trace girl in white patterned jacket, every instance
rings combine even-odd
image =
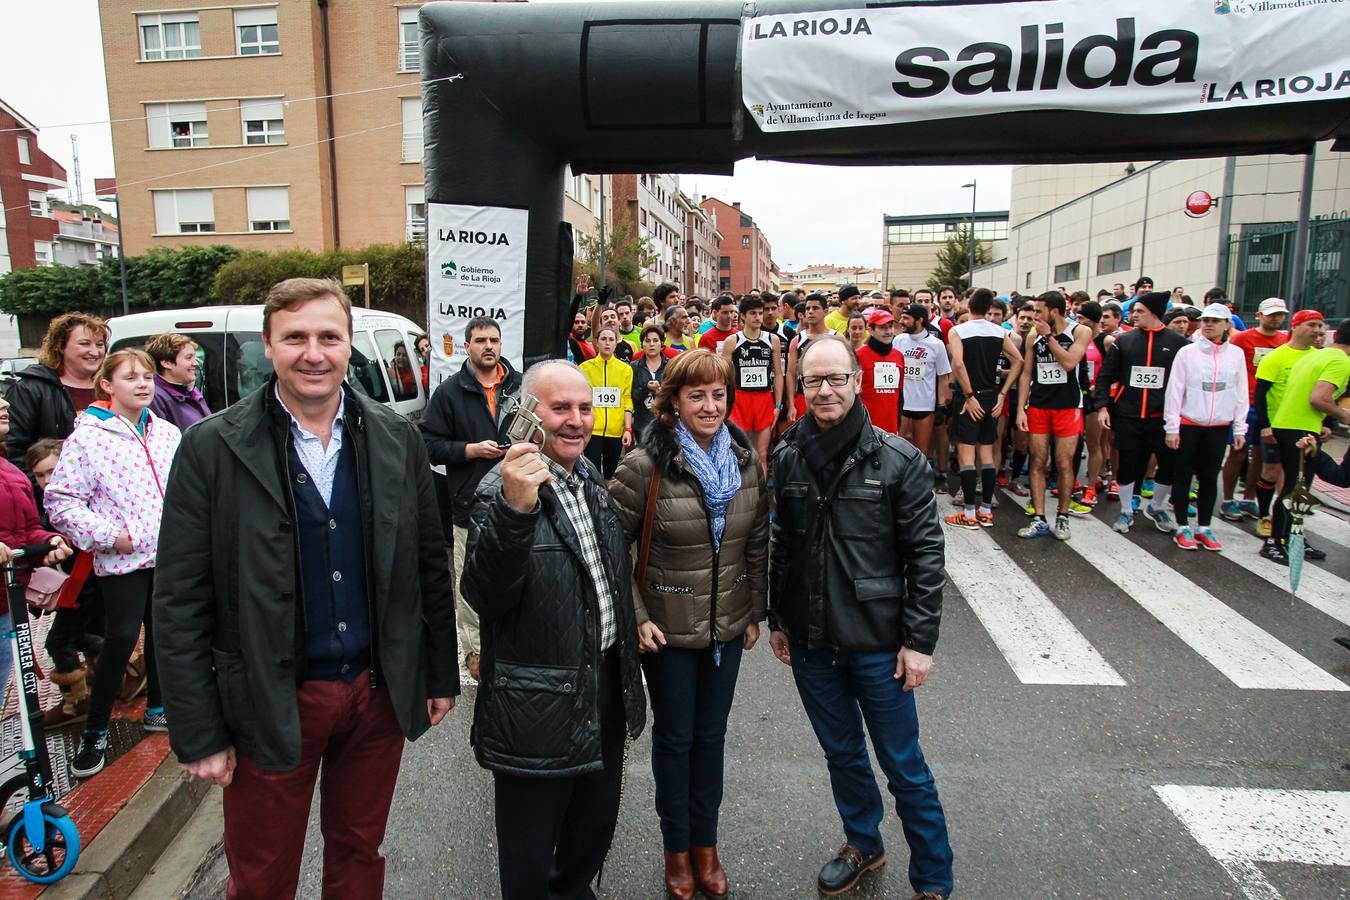
[[[104,768],[110,715],[141,628],[145,626],[147,705],[143,726],[148,731],[168,731],[156,670],[150,614],[153,579],[165,484],[181,436],[174,424],[153,415],[148,408],[154,394],[154,362],[141,350],[122,350],[107,356],[94,379],[96,400],[76,421],[43,498],[52,526],[68,536],[79,548],[94,553],[94,574],[99,579],[105,605],[105,639],[93,680],[89,714],[80,750],[70,765],[75,777],[89,777]]]

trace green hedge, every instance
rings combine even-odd
[[[290,277],[340,277],[342,266],[370,263],[372,307],[404,315],[426,326],[425,250],[421,245],[399,244],[318,253],[299,249],[265,253],[218,245],[155,250],[127,260],[128,304],[134,309],[198,306],[217,303],[234,304],[261,303],[272,284]],[[120,269],[116,259],[107,259],[98,267],[55,266],[18,270],[0,276],[0,313],[52,316],[73,310],[121,309]],[[359,306],[364,298],[361,287],[347,288],[351,300]]]

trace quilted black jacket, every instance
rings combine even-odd
[[[461,586],[464,598],[479,615],[482,635],[481,676],[471,737],[479,764],[488,769],[529,776],[563,777],[599,770],[602,766],[598,672],[600,649],[598,600],[582,558],[577,536],[550,485],[543,485],[536,510],[523,514],[512,508],[501,494],[500,467],[496,467],[480,482],[476,495]],[[637,656],[636,622],[632,597],[632,568],[621,523],[598,470],[583,458],[576,463],[611,583],[620,655],[623,700],[629,736],[636,738],[644,727],[646,709]]]
[[[926,459],[908,442],[873,427],[868,420],[833,485],[820,485],[797,446],[800,426],[791,428],[773,453],[775,515],[770,530],[769,625],[811,645],[862,651],[897,651],[903,646],[931,655],[938,640],[944,573],[944,542]]]

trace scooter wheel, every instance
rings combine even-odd
[[[81,849],[78,829],[68,815],[56,816],[44,813],[43,820],[45,829],[44,844],[42,851],[34,851],[23,825],[23,816],[19,815],[11,824],[6,841],[7,856],[18,873],[27,880],[41,884],[51,884],[65,877],[75,866]]]

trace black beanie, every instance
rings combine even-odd
[[[1136,302],[1141,304],[1160,320],[1164,315],[1171,297],[1170,293],[1164,292],[1149,292],[1138,298]]]
[[[846,284],[839,289],[838,295],[841,301],[860,295],[860,290],[855,284]]]

